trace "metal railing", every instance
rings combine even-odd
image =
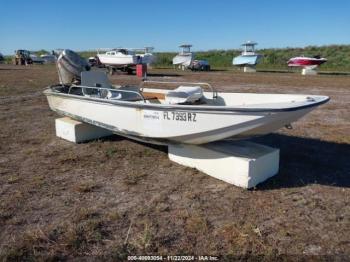
[[[201,82],[181,82],[173,81],[175,82],[169,81],[159,81],[147,80],[143,80],[142,83],[157,83],[162,84],[185,84],[198,85],[205,86],[209,87],[211,91],[213,94],[213,99],[216,99],[218,97],[218,93],[209,83]],[[144,86],[143,85],[140,88],[141,91],[143,91]]]
[[[83,95],[85,96],[89,95],[91,95],[86,92],[86,89],[90,89],[97,90],[97,94],[100,98],[106,98],[108,93],[108,92],[115,93],[127,93],[136,94],[144,103],[146,100],[143,95],[139,92],[131,90],[118,89],[101,87],[95,87],[83,86],[73,85],[69,87],[68,94],[71,94],[72,88],[80,88]],[[104,90],[106,93],[107,94],[103,97],[102,96]],[[125,99],[121,99],[119,100],[123,100]],[[126,98],[125,100],[127,100]]]

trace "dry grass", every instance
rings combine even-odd
[[[93,181],[84,181],[75,185],[74,186],[74,190],[80,193],[86,193],[91,192],[97,189],[98,188],[98,184],[97,184]]]
[[[332,100],[296,123],[293,130],[284,130],[256,141],[282,149],[279,174],[252,190],[243,190],[207,176],[191,168],[185,168],[168,160],[166,148],[145,145],[114,136],[77,145],[54,137],[54,119],[58,116],[49,110],[46,100],[41,94],[42,88],[57,81],[55,68],[48,66],[18,67],[0,66],[0,190],[0,260],[12,261],[61,260],[96,258],[124,262],[129,254],[193,254],[229,255],[227,262],[232,258],[246,260],[294,259],[296,254],[303,262],[313,254],[315,259],[349,260],[350,210],[350,166],[348,158],[350,150],[350,97],[348,76],[327,76],[305,77],[295,74],[273,74],[269,73],[245,74],[231,72],[187,73],[161,70],[152,71],[154,80],[169,75],[175,80],[209,81],[221,90],[255,92],[309,93],[330,95]],[[138,78],[124,75],[112,76],[115,83],[138,83]]]

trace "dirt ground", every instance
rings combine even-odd
[[[126,260],[128,255],[219,255],[221,259],[264,259],[335,260],[342,261],[350,258],[350,76],[340,76],[322,75],[305,77],[295,73],[275,73],[261,72],[250,74],[228,71],[216,71],[205,73],[197,73],[168,70],[150,70],[149,78],[159,80],[209,82],[219,90],[266,93],[300,93],[328,95],[332,101],[321,106],[295,124],[293,130],[285,130],[254,140],[281,149],[280,171],[277,175],[252,190],[244,190],[208,176],[194,169],[184,167],[170,161],[167,156],[167,148],[142,144],[116,136],[79,144],[71,143],[55,137],[54,119],[58,117],[56,113],[50,111],[42,91],[47,86],[58,82],[55,66],[38,66],[18,67],[0,64],[0,260],[30,260],[39,259],[62,260],[76,258],[99,258],[118,261]],[[136,77],[121,74],[110,77],[114,84],[140,83]]]

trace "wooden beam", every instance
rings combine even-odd
[[[165,95],[164,93],[148,92],[142,92],[142,96],[143,95],[145,99],[158,99],[165,100]]]

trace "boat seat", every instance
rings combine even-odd
[[[165,96],[165,102],[169,104],[184,104],[193,103],[197,101],[202,97],[203,97],[203,91],[201,87],[199,86],[179,86],[179,87],[173,90],[168,92]]]
[[[84,86],[95,87],[112,88],[112,86],[108,78],[106,73],[98,71],[85,71],[81,72],[81,85]]]

